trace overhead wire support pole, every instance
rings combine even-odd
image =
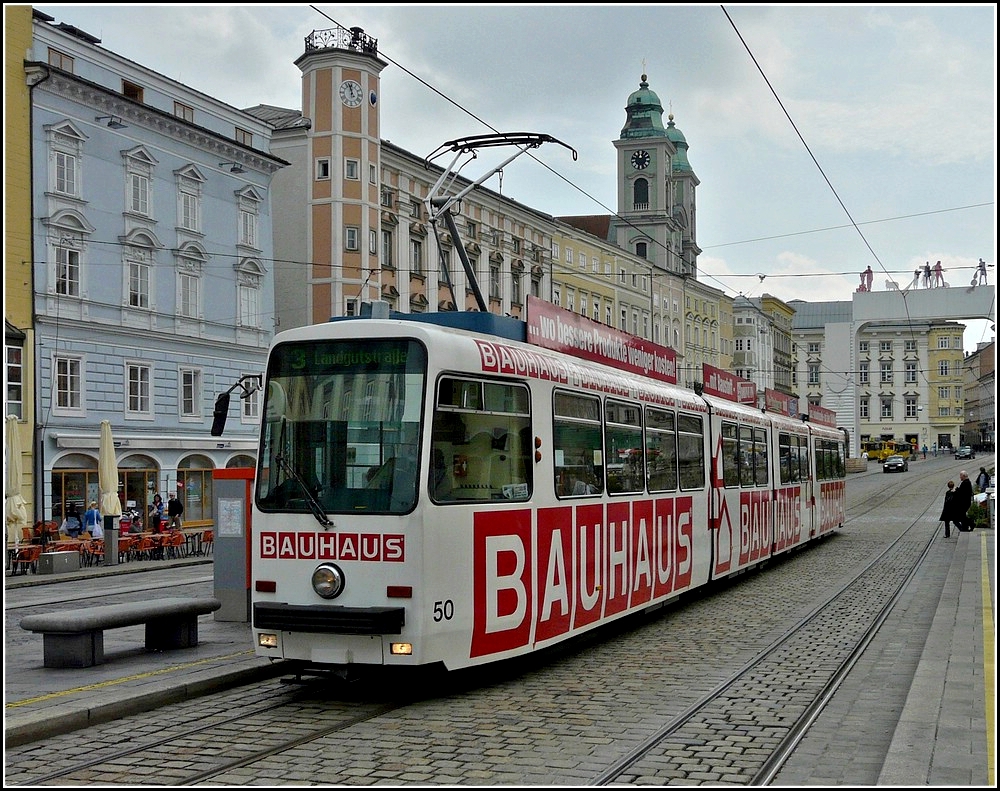
[[[455,152],[455,156],[429,191],[426,199],[429,221],[436,229],[438,219],[443,215],[449,232],[458,253],[480,311],[488,313],[488,307],[479,288],[476,276],[469,260],[450,209],[466,195],[504,168],[522,154],[547,142],[556,143],[570,149],[575,162],[578,157],[576,150],[550,135],[534,133],[516,132],[474,136],[452,140],[443,144],[425,159],[425,167],[434,159],[449,150]],[[518,151],[509,157],[505,161],[453,195],[443,195],[443,187],[446,183],[453,184],[457,178],[456,163],[465,154],[471,153],[474,159],[478,148],[505,146],[518,146]]]

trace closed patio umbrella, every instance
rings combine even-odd
[[[29,526],[26,504],[21,494],[22,482],[22,450],[16,416],[10,415],[6,418],[5,448],[6,456],[5,504],[5,517],[9,538],[12,534],[15,545],[20,544],[21,528]]]
[[[101,424],[101,430],[99,450],[99,470],[100,510],[105,522],[104,529],[105,551],[104,565],[116,565],[118,560],[118,533],[114,517],[120,517],[122,513],[121,502],[118,495],[118,468],[110,422],[104,419]]]

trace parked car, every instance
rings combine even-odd
[[[962,446],[958,448],[955,454],[955,459],[975,459],[975,454],[971,446]]]
[[[894,455],[887,458],[883,464],[883,472],[886,473],[898,471],[908,471],[908,463],[906,459],[898,455]]]

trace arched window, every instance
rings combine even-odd
[[[178,465],[177,476],[177,494],[184,506],[183,522],[189,525],[194,522],[210,522],[214,517],[213,463],[210,458],[200,454],[193,454],[181,460]]]
[[[636,245],[636,255],[641,258],[646,259],[647,257],[647,242],[637,242]]]
[[[634,201],[634,207],[636,210],[648,208],[649,202],[649,185],[647,179],[640,178],[635,180],[633,187]]]

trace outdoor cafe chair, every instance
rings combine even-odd
[[[138,546],[139,540],[138,536],[125,535],[120,537],[118,545],[119,555],[119,562],[125,562],[134,558],[136,550]]]
[[[93,539],[85,543],[84,552],[82,559],[87,566],[92,566],[103,560],[105,554],[104,541],[101,539]]]
[[[211,554],[214,544],[214,534],[212,530],[205,530],[202,535],[202,553],[206,555]]]
[[[182,557],[186,548],[186,539],[182,532],[173,532],[163,536],[162,543],[166,559],[172,559]]]
[[[39,545],[29,545],[20,548],[15,557],[13,563],[12,574],[17,574],[19,569],[23,574],[27,574],[29,569],[34,573],[37,573],[37,565],[42,553],[42,547]]]

